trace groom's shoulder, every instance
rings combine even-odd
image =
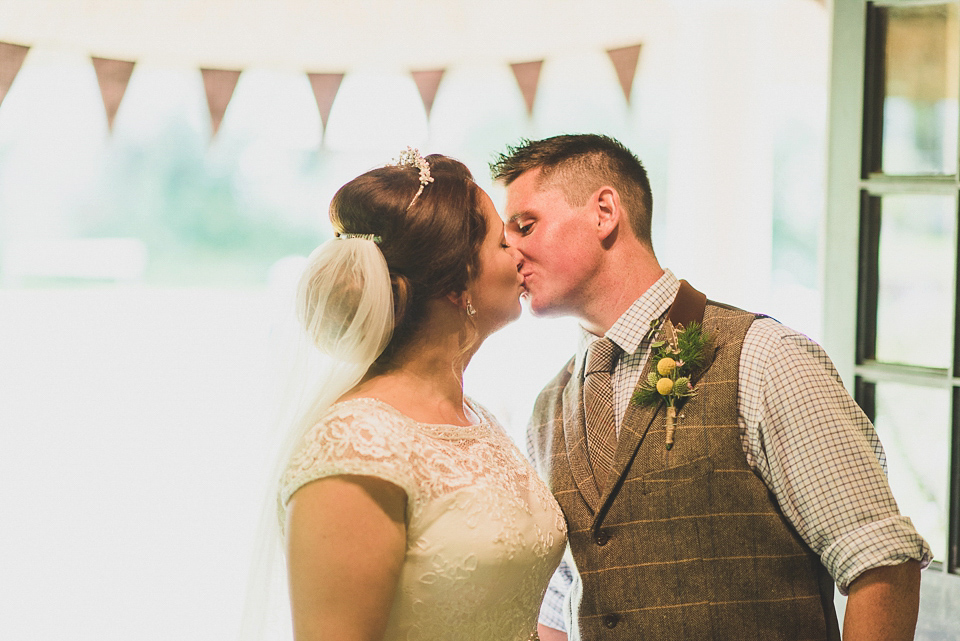
[[[541,390],[540,396],[552,393],[561,393],[571,378],[575,367],[575,356],[570,358],[558,372]]]
[[[703,319],[704,328],[709,331],[733,332],[735,335],[743,332],[753,325],[754,321],[769,319],[767,315],[750,311],[731,305],[708,299],[706,303]]]
[[[555,376],[543,388],[537,398],[527,430],[527,440],[528,452],[532,460],[537,464],[539,473],[543,476],[545,472],[541,465],[550,458],[549,452],[553,450],[552,442],[556,427],[562,423],[562,396],[565,388],[572,376],[575,365],[575,358],[571,358]]]
[[[571,357],[569,360],[551,380],[543,387],[538,396],[535,404],[534,417],[541,416],[551,407],[555,406],[572,376],[575,365],[575,357]]]
[[[705,314],[708,316],[713,316],[721,318],[731,318],[745,316],[761,317],[765,315],[755,313],[736,306],[711,299],[706,300],[706,307]]]

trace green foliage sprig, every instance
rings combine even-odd
[[[674,433],[677,400],[696,396],[696,391],[689,379],[704,363],[704,351],[709,337],[702,329],[701,323],[691,322],[685,327],[681,325],[674,326],[670,320],[666,320],[657,338],[651,345],[652,367],[646,380],[642,381],[632,397],[632,402],[647,406],[654,406],[663,400],[667,405],[666,449],[672,449]],[[656,320],[651,326],[651,331],[657,331],[658,324]]]

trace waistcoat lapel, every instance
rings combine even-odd
[[[613,494],[619,491],[620,481],[625,474],[650,427],[659,415],[663,421],[665,414],[665,404],[661,402],[653,406],[642,406],[631,402],[628,406],[622,421],[616,452],[608,481],[605,486],[604,494],[600,498],[601,505],[607,504]],[[649,358],[639,381],[645,380],[652,366]]]
[[[594,514],[599,507],[600,499],[599,493],[588,458],[586,431],[582,403],[582,380],[574,365],[570,364],[573,369],[570,380],[564,388],[562,396],[563,406],[563,426],[568,460],[574,480],[585,501]]]
[[[641,406],[631,401],[628,406],[622,421],[616,454],[604,492],[600,499],[600,506],[607,504],[615,492],[619,491],[620,483],[648,431],[655,420],[665,420],[665,403],[661,401],[654,406]],[[689,285],[687,281],[681,280],[678,292],[666,316],[674,325],[688,325],[692,320],[702,324],[706,305],[706,296]],[[700,376],[712,363],[716,349],[712,340],[704,348],[704,361],[702,367],[691,378],[691,384],[695,385]],[[638,386],[643,383],[654,366],[653,359],[649,357],[638,381]]]

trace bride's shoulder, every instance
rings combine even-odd
[[[347,452],[362,452],[379,456],[398,455],[406,452],[415,445],[417,434],[409,419],[377,398],[359,397],[337,402],[306,433],[299,453],[311,457],[319,455],[342,455]]]
[[[378,398],[365,396],[344,399],[333,404],[321,420],[319,425],[340,424],[346,424],[354,426],[383,426],[394,428],[411,424],[411,420],[389,404]]]
[[[330,476],[345,475],[371,476],[386,480],[403,489],[409,497],[417,496],[417,471],[411,462],[418,443],[416,436],[401,416],[379,400],[368,398],[355,398],[335,403],[308,431],[290,457],[280,483],[282,505],[286,503],[296,490],[311,481]]]

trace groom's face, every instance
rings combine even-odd
[[[520,273],[523,277],[524,291],[532,312],[537,315],[578,314],[586,306],[589,288],[584,286],[598,267],[600,245],[596,227],[592,222],[590,205],[570,205],[562,190],[548,182],[541,184],[539,168],[523,173],[507,187],[506,222],[505,230],[507,241],[521,256]]]

